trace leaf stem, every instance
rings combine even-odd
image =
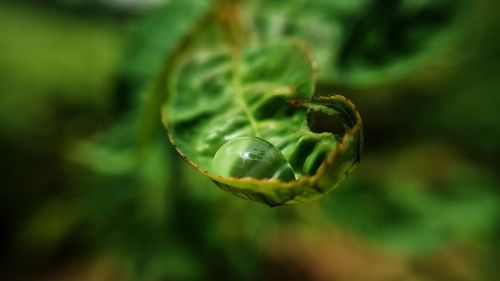
[[[244,112],[249,122],[253,132],[256,137],[260,137],[260,135],[257,122],[253,115],[251,110],[246,101],[244,95],[243,87],[241,83],[241,75],[240,70],[241,56],[239,51],[235,51],[233,55],[233,71],[232,84],[236,100]]]

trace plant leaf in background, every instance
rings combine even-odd
[[[423,62],[439,45],[444,43],[455,25],[457,16],[465,1],[443,0],[444,1],[420,0],[399,1],[395,0],[349,0],[333,1],[326,0],[310,1],[305,0],[279,1],[266,1],[257,0],[248,2],[247,13],[259,41],[270,42],[277,41],[284,37],[298,37],[310,44],[319,66],[319,79],[332,83],[354,87],[373,85],[402,76]]]
[[[140,21],[136,21],[130,41],[126,46],[124,53],[125,58],[122,62],[121,71],[121,79],[129,85],[130,96],[142,90],[160,70],[163,62],[174,50],[178,44],[193,27],[196,22],[209,10],[210,6],[209,1],[201,0],[186,0],[184,1],[174,0],[152,11]],[[133,99],[131,103],[136,102]]]

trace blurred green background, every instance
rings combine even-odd
[[[364,120],[365,148],[361,164],[343,185],[316,203],[272,208],[237,198],[219,189],[181,160],[170,146],[156,110],[144,105],[150,84],[168,56],[194,24],[211,8],[211,2],[198,0],[58,0],[36,1],[0,1],[0,148],[2,159],[0,242],[0,280],[426,280],[497,280],[500,257],[500,115],[497,110],[500,103],[500,2],[495,0],[461,1],[395,0],[317,1],[332,10],[301,9],[304,0],[268,1],[291,13],[294,24],[319,21],[317,30],[305,35],[313,47],[333,38],[310,36],[324,32],[322,24],[331,22],[338,35],[330,46],[317,52],[318,59],[332,60],[333,80],[320,80],[319,91],[340,93],[354,101]]]

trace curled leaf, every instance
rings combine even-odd
[[[170,139],[180,153],[188,162],[213,180],[222,188],[242,197],[262,202],[272,206],[289,203],[310,201],[319,197],[339,184],[359,160],[362,144],[361,119],[351,103],[343,97],[338,96],[318,97],[307,100],[312,94],[314,73],[306,55],[297,44],[284,44],[270,47],[250,49],[242,54],[240,70],[233,69],[231,55],[217,52],[202,58],[193,57],[190,63],[185,64],[178,77],[176,91],[172,93],[163,109],[165,124],[169,131]],[[281,150],[296,173],[298,180],[286,182],[274,179],[241,178],[220,176],[211,168],[211,162],[218,149],[228,141],[244,136],[257,136],[265,139]],[[312,132],[308,125],[317,123],[322,114],[340,119],[344,129],[343,136],[328,131],[320,132]],[[301,70],[296,74],[295,69]]]
[[[185,160],[216,183],[220,187],[240,197],[264,203],[271,206],[311,201],[320,197],[338,185],[359,161],[363,142],[361,118],[351,102],[340,96],[314,96],[316,77],[316,71],[308,49],[300,41],[287,41],[264,45],[242,44],[229,35],[211,30],[213,36],[200,36],[192,40],[191,48],[176,58],[176,67],[172,67],[160,81],[166,81],[166,87],[158,87],[157,93],[166,97],[162,109],[162,118],[171,142]],[[226,153],[228,163],[224,163],[224,154],[219,151],[230,146],[240,155],[236,157],[230,153]],[[242,160],[259,160],[248,164]],[[241,166],[256,170],[246,171]],[[218,40],[210,41],[216,35]]]

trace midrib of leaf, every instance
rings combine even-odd
[[[243,87],[241,81],[241,74],[240,70],[241,60],[241,55],[239,51],[233,53],[232,59],[233,69],[232,85],[234,93],[234,97],[236,102],[241,108],[246,116],[253,132],[256,137],[260,137],[261,136],[259,131],[257,122],[249,106],[244,97],[244,92]]]

